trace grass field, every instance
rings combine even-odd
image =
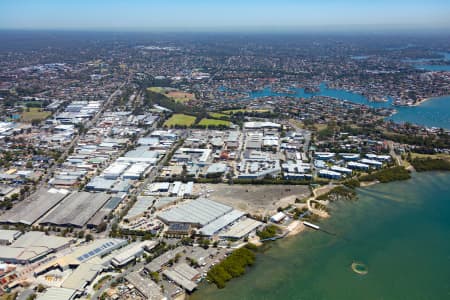
[[[235,109],[231,110],[227,110],[221,112],[224,114],[228,114],[227,115],[238,113],[251,112],[263,113],[268,112],[270,111],[267,109]]]
[[[165,95],[177,102],[187,102],[195,99],[195,95],[193,93],[189,93],[181,91],[170,91]]]
[[[209,126],[225,126],[229,127],[231,123],[231,122],[223,120],[210,119],[204,118],[199,122],[198,126],[199,125],[208,127]]]
[[[173,90],[172,88],[156,87],[150,87],[146,90],[156,93],[159,93],[164,95],[169,98],[177,102],[181,102],[181,103],[190,101],[195,99],[195,95],[192,93],[190,93],[182,91]]]
[[[46,111],[42,111],[42,109],[40,108],[28,108],[30,109],[26,109],[21,115],[21,120],[25,122],[30,122],[34,120],[36,120],[41,121],[47,119],[50,115],[51,117],[51,112]]]
[[[319,131],[324,130],[328,127],[327,124],[314,124],[314,126],[318,132]]]
[[[304,126],[303,122],[300,121],[295,119],[291,119],[289,120],[290,124],[291,124],[295,127],[300,128],[304,128]]]
[[[151,87],[147,88],[147,90],[153,92],[157,93],[161,93],[163,94],[165,93],[165,89],[162,87]]]
[[[173,114],[169,119],[165,121],[164,126],[168,127],[177,126],[191,126],[195,123],[196,119],[196,117],[188,115],[182,114]]]
[[[231,117],[227,114],[214,112],[209,112],[208,115],[213,118],[217,119],[226,118],[224,119],[228,119]]]

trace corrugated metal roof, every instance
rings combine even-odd
[[[75,290],[66,288],[59,288],[51,287],[46,290],[43,294],[37,297],[37,300],[69,300],[74,299],[76,292]]]
[[[199,224],[203,226],[213,221],[227,213],[233,209],[231,207],[208,199],[200,198],[202,199],[193,200],[179,205],[163,212],[158,215],[163,221],[170,223],[186,223]]]
[[[234,210],[222,216],[203,227],[200,231],[203,235],[209,236],[213,235],[222,229],[243,216],[245,213],[241,211],[237,210]]]

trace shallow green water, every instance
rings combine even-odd
[[[265,253],[258,256],[256,265],[244,276],[229,282],[225,289],[219,290],[211,285],[205,285],[191,298],[196,299],[406,299],[450,299],[450,173],[427,173],[417,174],[409,181],[378,185],[360,190],[358,202],[339,202],[332,206],[332,217],[319,223],[322,228],[337,235],[333,236],[322,232],[309,231],[297,236],[273,243]],[[351,264],[355,261],[363,263],[368,269],[368,275],[358,275],[352,271]]]

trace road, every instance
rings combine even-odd
[[[388,145],[390,152],[389,152],[391,156],[395,161],[397,165],[402,166],[403,164],[401,156],[397,155],[394,150],[393,142],[392,141],[388,141]]]
[[[162,168],[170,158],[169,153],[167,153],[164,157],[152,170],[148,175],[146,179],[140,184],[132,194],[133,195],[137,196],[141,194],[143,190],[149,183],[153,182],[156,177],[159,173]],[[103,284],[102,288],[95,292],[91,298],[92,299],[97,299],[110,287],[113,282],[119,280],[117,279],[123,278],[130,273],[142,269],[146,263],[144,262],[140,262],[135,265],[129,268],[125,271],[119,275],[109,280]],[[175,151],[183,143],[180,141],[174,145],[169,151]]]
[[[86,129],[90,129],[94,125],[95,125],[100,117],[104,112],[110,106],[112,101],[116,95],[120,92],[123,87],[128,83],[129,79],[117,88],[108,98],[102,106],[100,110],[95,114],[91,121],[87,122],[85,126]],[[61,154],[60,159],[65,160],[70,153],[69,153],[72,148],[76,146],[81,136],[78,134],[72,140],[68,146],[66,146],[64,152]],[[57,163],[54,163],[53,166],[48,169],[45,175],[42,179],[40,185],[44,185],[50,178],[56,169],[60,167]],[[84,137],[84,132],[83,134],[81,137]]]

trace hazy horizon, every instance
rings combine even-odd
[[[357,32],[368,31],[421,31],[446,30],[450,29],[450,2],[439,0],[422,1],[414,0],[409,1],[403,0],[390,1],[382,0],[367,2],[352,0],[325,0],[321,1],[289,0],[270,1],[260,0],[215,2],[202,0],[188,1],[173,0],[169,2],[157,1],[84,0],[70,1],[42,0],[38,1],[25,0],[0,1],[0,30],[64,30],[87,31],[130,31],[177,32],[185,31],[200,32],[268,32],[353,31]]]

